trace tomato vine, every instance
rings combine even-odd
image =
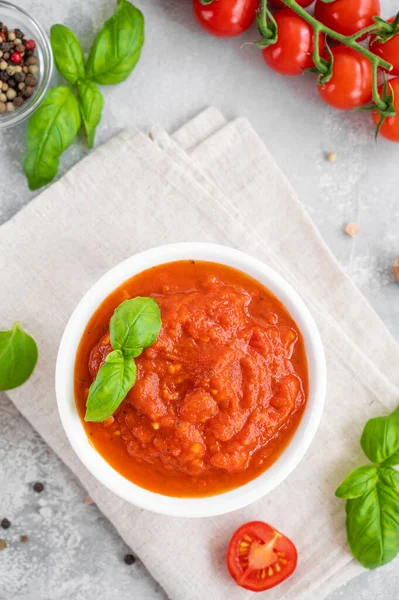
[[[378,69],[382,68],[389,72],[393,69],[391,64],[360,44],[358,40],[370,34],[376,34],[382,37],[395,35],[397,31],[397,23],[390,23],[378,17],[374,17],[374,23],[350,36],[343,35],[326,26],[300,6],[296,0],[282,0],[283,4],[294,12],[311,26],[314,32],[314,39],[317,40],[320,34],[337,41],[346,46],[355,50],[370,60],[372,67],[372,89],[373,105],[363,108],[377,110],[381,117],[377,130],[377,134],[383,122],[388,117],[395,116],[394,97],[392,86],[385,81],[381,96],[378,87]],[[256,44],[263,48],[276,42],[278,34],[274,18],[269,9],[267,0],[261,0],[257,18],[258,29],[263,39]],[[313,60],[315,67],[310,69],[319,74],[319,83],[326,83],[331,79],[333,71],[333,56],[327,43],[326,44],[329,55],[329,59],[321,58],[318,45],[315,41],[314,45]],[[322,0],[329,3],[334,0]]]

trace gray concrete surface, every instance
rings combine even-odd
[[[146,16],[147,37],[142,59],[133,76],[125,84],[105,89],[105,108],[97,139],[99,144],[129,125],[145,129],[156,122],[172,130],[206,106],[213,104],[230,117],[244,115],[248,117],[284,170],[338,261],[364,293],[399,342],[399,286],[393,282],[391,265],[399,250],[399,147],[381,140],[375,145],[369,114],[340,114],[323,105],[318,97],[312,76],[282,78],[267,70],[258,51],[245,43],[257,36],[254,30],[234,40],[217,40],[204,35],[194,23],[191,13],[191,0],[135,0]],[[121,559],[128,550],[94,505],[84,504],[85,491],[4,396],[0,397],[0,518],[9,517],[13,527],[0,533],[8,542],[8,549],[0,553],[0,600],[110,600],[116,598],[143,600],[165,599],[164,594],[139,562],[129,567]],[[19,0],[19,4],[48,27],[56,21],[70,26],[80,37],[87,50],[97,28],[113,9],[112,0]],[[24,151],[23,126],[5,132],[0,137],[1,156],[0,167],[0,223],[8,219],[35,196],[28,191],[20,166]],[[399,598],[399,574],[396,562],[376,572],[366,573],[332,595],[329,600],[394,600]],[[61,174],[86,153],[83,141],[72,146],[62,160]],[[355,240],[345,236],[341,230],[348,221],[358,221],[361,232]],[[383,14],[389,16],[398,10],[397,0],[382,0]],[[40,495],[32,492],[31,483],[37,480],[44,481],[47,489]],[[337,152],[337,161],[334,165],[325,160],[325,151]],[[29,542],[20,544],[19,535],[28,535]]]

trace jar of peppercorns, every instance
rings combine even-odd
[[[24,120],[39,106],[45,95],[49,86],[53,68],[53,61],[50,41],[42,26],[22,9],[4,0],[0,0],[0,130]]]

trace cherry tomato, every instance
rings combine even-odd
[[[227,554],[227,565],[231,575],[238,585],[251,591],[260,592],[271,588],[281,583],[295,571],[297,563],[297,550],[292,541],[266,523],[258,521],[243,524],[233,535],[229,544]]]
[[[251,26],[255,19],[258,6],[258,0],[215,0],[211,3],[206,5],[202,4],[199,0],[194,0],[193,4],[194,14],[198,22],[209,34],[219,37],[231,37],[241,34]]]
[[[370,39],[370,50],[381,58],[392,64],[393,68],[389,73],[392,75],[399,76],[399,34],[396,35],[384,42],[380,42],[376,41],[376,36],[372,36]],[[391,24],[395,17],[388,20]]]
[[[380,129],[380,135],[385,138],[391,141],[399,142],[399,77],[389,80],[389,84],[392,88],[394,92],[394,105],[397,113],[394,117],[390,117],[386,118]],[[379,113],[377,111],[373,111],[373,120],[376,125],[379,123],[380,117]],[[382,86],[379,91],[381,95]]]
[[[285,75],[297,75],[302,73],[304,69],[309,68],[314,66],[312,55],[314,48],[314,33],[312,27],[290,9],[287,8],[278,12],[274,15],[278,28],[278,39],[276,43],[267,47],[262,51],[265,62],[274,70]],[[322,36],[319,36],[319,43],[320,52],[322,52],[324,44]]]
[[[287,6],[281,1],[283,0],[270,0],[271,7],[272,6],[278,8],[284,8]],[[314,1],[315,0],[297,0],[297,2],[301,7],[305,8],[311,5]]]
[[[374,23],[373,17],[380,14],[380,0],[336,0],[331,3],[326,3],[321,0],[317,0],[315,8],[315,17],[325,25],[343,35],[348,36],[352,35],[360,30]]]
[[[343,110],[347,110],[364,105],[367,102],[371,100],[372,94],[372,65],[368,59],[355,50],[342,45],[340,45],[332,49],[334,60],[332,78],[327,83],[318,85],[319,94],[326,103],[335,108]]]

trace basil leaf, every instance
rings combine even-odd
[[[375,418],[368,421],[365,426],[361,439],[361,447],[370,461],[379,465],[399,452],[399,408],[388,416]]]
[[[387,466],[394,466],[399,465],[399,451],[398,451],[383,462],[384,465]]]
[[[38,351],[37,346],[33,338],[23,331],[19,322],[16,322],[10,331],[0,331],[0,391],[10,390],[19,386],[25,382],[31,375],[35,367],[38,356]]]
[[[98,371],[97,376],[90,388],[86,406],[86,410],[85,421],[99,422],[103,421],[112,415],[119,406],[135,383],[136,377],[136,366],[134,361],[131,357],[125,358],[121,350],[115,350],[106,357],[105,362]]]
[[[104,23],[103,27],[96,37],[89,55],[86,67],[87,78],[93,79],[96,83],[106,85],[119,83],[125,80],[130,74],[139,60],[144,40],[144,18],[141,12],[129,2],[125,0],[118,0],[118,7],[114,15]]]
[[[95,131],[101,119],[104,100],[102,95],[96,84],[90,81],[85,81],[78,84],[78,99],[83,122],[87,135],[89,148],[92,148],[94,144]]]
[[[133,356],[140,354],[143,348],[147,348],[155,342],[159,334],[161,327],[161,318],[159,306],[153,298],[137,297],[132,299],[122,302],[116,309],[110,321],[110,338],[111,344],[114,349],[122,349],[124,353]]]
[[[39,108],[30,118],[27,129],[27,144],[28,150],[23,165],[24,171],[28,179],[29,189],[34,190],[51,182],[57,172],[59,164],[59,157],[62,153],[72,142],[80,128],[81,120],[78,102],[72,91],[67,87],[62,86],[50,90]]]
[[[53,52],[55,65],[60,74],[70,83],[74,84],[85,77],[84,60],[80,44],[78,39],[72,31],[65,26],[60,24],[56,24],[51,27],[50,32],[50,39]]]
[[[381,482],[388,486],[399,494],[399,472],[391,467],[381,467],[378,472]]]
[[[399,552],[399,495],[387,486],[380,482],[377,486],[365,494],[357,498],[347,500],[346,509],[347,517],[346,521],[348,541],[352,552],[356,559],[366,568],[373,569],[390,562]]]
[[[364,466],[356,469],[350,473],[336,490],[335,495],[340,498],[356,498],[373,489],[378,482],[377,467],[373,466]]]

